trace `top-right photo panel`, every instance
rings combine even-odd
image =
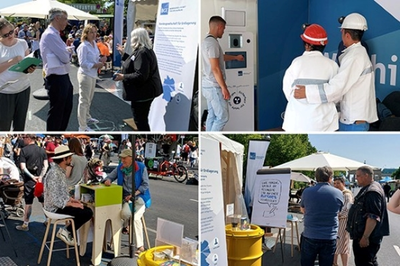
[[[201,0],[201,42],[200,46],[201,82],[201,107],[200,111],[202,131],[282,131],[299,133],[345,131],[400,131],[400,93],[398,77],[398,43],[400,43],[400,3],[390,0],[328,0],[324,1],[312,0],[267,0],[263,1],[249,0]]]

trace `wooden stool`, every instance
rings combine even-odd
[[[294,243],[294,226],[296,230],[297,244],[299,252],[300,250],[300,241],[298,229],[298,220],[295,216],[296,219],[289,219],[288,218],[287,223],[290,223],[291,227],[291,257],[293,257],[293,253],[294,253],[293,249]]]
[[[145,234],[147,245],[148,248],[146,249],[150,249],[151,247],[151,245],[149,239],[147,228],[144,217],[144,213],[141,218],[141,221],[143,225],[143,230]],[[132,217],[130,217],[129,220],[129,225],[132,225]],[[129,238],[130,236],[129,240],[130,238],[131,240],[131,235],[132,231],[130,227],[129,234]]]
[[[291,229],[291,257],[295,256],[294,255],[294,247],[293,249],[294,243],[294,226],[296,230],[297,244],[299,252],[300,250],[300,241],[298,229],[298,220],[297,218],[295,219],[287,219],[287,223],[290,223]],[[275,243],[275,245],[273,251],[274,253],[276,248],[276,247],[278,240],[278,239],[281,235],[283,229],[283,240],[285,244],[286,240],[286,228],[279,228],[279,229]]]
[[[67,222],[72,225],[72,229],[74,241],[74,245],[75,251],[76,256],[77,266],[80,266],[79,256],[78,251],[76,239],[75,225],[74,223],[73,216],[55,213],[49,212],[43,209],[45,215],[48,219],[46,229],[41,248],[39,255],[38,262],[36,263],[40,264],[45,246],[49,249],[49,253],[48,257],[47,266],[50,266],[51,259],[53,251],[59,251],[64,249],[53,250],[54,240],[56,234],[57,224],[65,224]],[[47,239],[50,228],[52,222],[54,222],[52,233],[50,242]],[[67,258],[69,258],[69,251],[70,247],[67,244],[66,253]],[[47,243],[50,243],[50,248],[47,247]]]
[[[151,247],[148,234],[147,228],[144,217],[144,213],[141,219],[143,226],[144,231],[146,238],[148,249],[152,248]]]

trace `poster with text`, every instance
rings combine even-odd
[[[156,98],[153,102],[150,109],[149,120],[150,127],[152,131],[188,131],[191,108],[195,74],[198,43],[199,23],[198,24],[199,10],[199,0],[176,0],[164,1],[160,0],[158,10],[154,46],[154,50],[157,56],[158,64],[163,87],[163,94]]]
[[[201,164],[200,174],[201,182],[200,192],[201,200],[201,252],[200,265],[205,266],[213,265],[214,266],[223,266],[227,265],[227,256],[224,213],[223,198],[222,178],[220,158],[219,142],[208,138],[201,138],[201,150],[200,148]]]
[[[254,195],[253,208],[251,222],[258,225],[272,227],[285,228],[287,219],[290,182],[290,169],[262,169],[256,172],[257,174],[253,191]]]

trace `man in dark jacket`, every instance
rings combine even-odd
[[[389,235],[389,223],[385,197],[384,192],[381,185],[373,179],[374,175],[372,167],[367,166],[361,166],[356,172],[356,177],[358,185],[362,187],[358,194],[354,199],[354,203],[349,211],[347,226],[346,230],[350,233],[350,236],[353,241],[353,250],[356,266],[373,265],[378,265],[376,254],[379,251],[381,242],[384,236]]]

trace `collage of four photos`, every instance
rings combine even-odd
[[[330,266],[391,265],[400,258],[400,160],[397,151],[400,146],[400,95],[397,44],[400,40],[400,5],[390,0],[319,1],[315,0],[167,0],[17,0],[0,2],[0,233],[0,265],[99,265],[256,266],[275,265]]]

